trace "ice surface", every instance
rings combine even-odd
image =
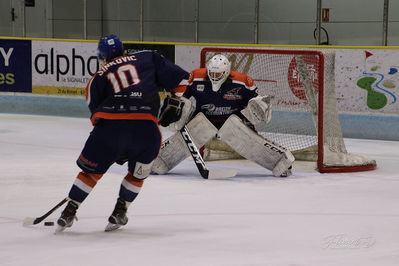
[[[321,174],[315,171],[313,163],[296,162],[293,171],[294,175],[288,178],[276,178],[268,171],[248,161],[206,162],[210,169],[237,169],[239,175],[227,180],[205,180],[200,177],[194,164],[189,158],[167,175],[151,176],[147,179],[140,194],[129,210],[129,223],[122,229],[109,233],[104,232],[108,217],[113,209],[121,181],[126,172],[125,166],[114,166],[100,181],[78,211],[79,220],[62,234],[54,235],[55,227],[44,226],[43,222],[29,228],[21,226],[23,219],[28,216],[37,217],[44,214],[66,196],[79,170],[75,163],[91,128],[89,120],[77,118],[0,114],[0,265],[42,265],[70,266],[75,265],[186,265],[190,266],[203,265],[290,265],[341,265],[399,265],[399,142],[346,139],[348,150],[377,159],[378,170],[357,173]],[[61,212],[61,208],[46,220],[55,221]]]

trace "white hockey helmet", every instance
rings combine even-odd
[[[212,90],[216,92],[220,89],[221,85],[226,81],[230,74],[231,64],[229,60],[228,60],[226,56],[219,54],[214,56],[208,61],[208,62],[206,66],[208,76],[212,84]]]

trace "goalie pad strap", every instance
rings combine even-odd
[[[246,126],[242,121],[242,120],[235,115],[231,115],[226,121],[218,133],[221,139],[231,147],[238,153],[247,159],[252,161],[273,172],[273,175],[280,176],[290,167],[295,159],[294,158],[290,151],[282,147],[275,143],[264,138]]]
[[[160,152],[158,156],[155,160],[152,169],[152,171],[158,174],[165,174],[176,166],[185,159],[189,157],[190,153],[180,132],[178,132],[173,135],[164,141],[163,141]],[[194,142],[197,147],[201,147],[212,138],[216,135],[217,131],[216,127],[202,114],[204,113],[199,113],[186,125]]]

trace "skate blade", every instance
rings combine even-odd
[[[113,231],[121,227],[123,225],[121,225],[110,223],[109,222],[105,229],[105,232],[108,232]]]

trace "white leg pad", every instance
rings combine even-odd
[[[240,118],[235,115],[231,115],[222,126],[218,133],[221,139],[225,142],[243,157],[256,163],[267,169],[272,171],[274,176],[280,176],[287,172],[290,174],[289,168],[291,167],[295,159],[291,152],[277,144],[264,138],[245,125]]]
[[[189,157],[190,153],[182,137],[180,132],[176,132],[176,133],[164,141],[163,141],[160,152],[157,158],[156,158],[152,167],[152,172],[159,174],[164,174],[168,172],[176,166],[185,159]],[[217,131],[216,127],[201,113],[199,113],[186,125],[195,144],[199,148],[201,147],[216,135]]]

